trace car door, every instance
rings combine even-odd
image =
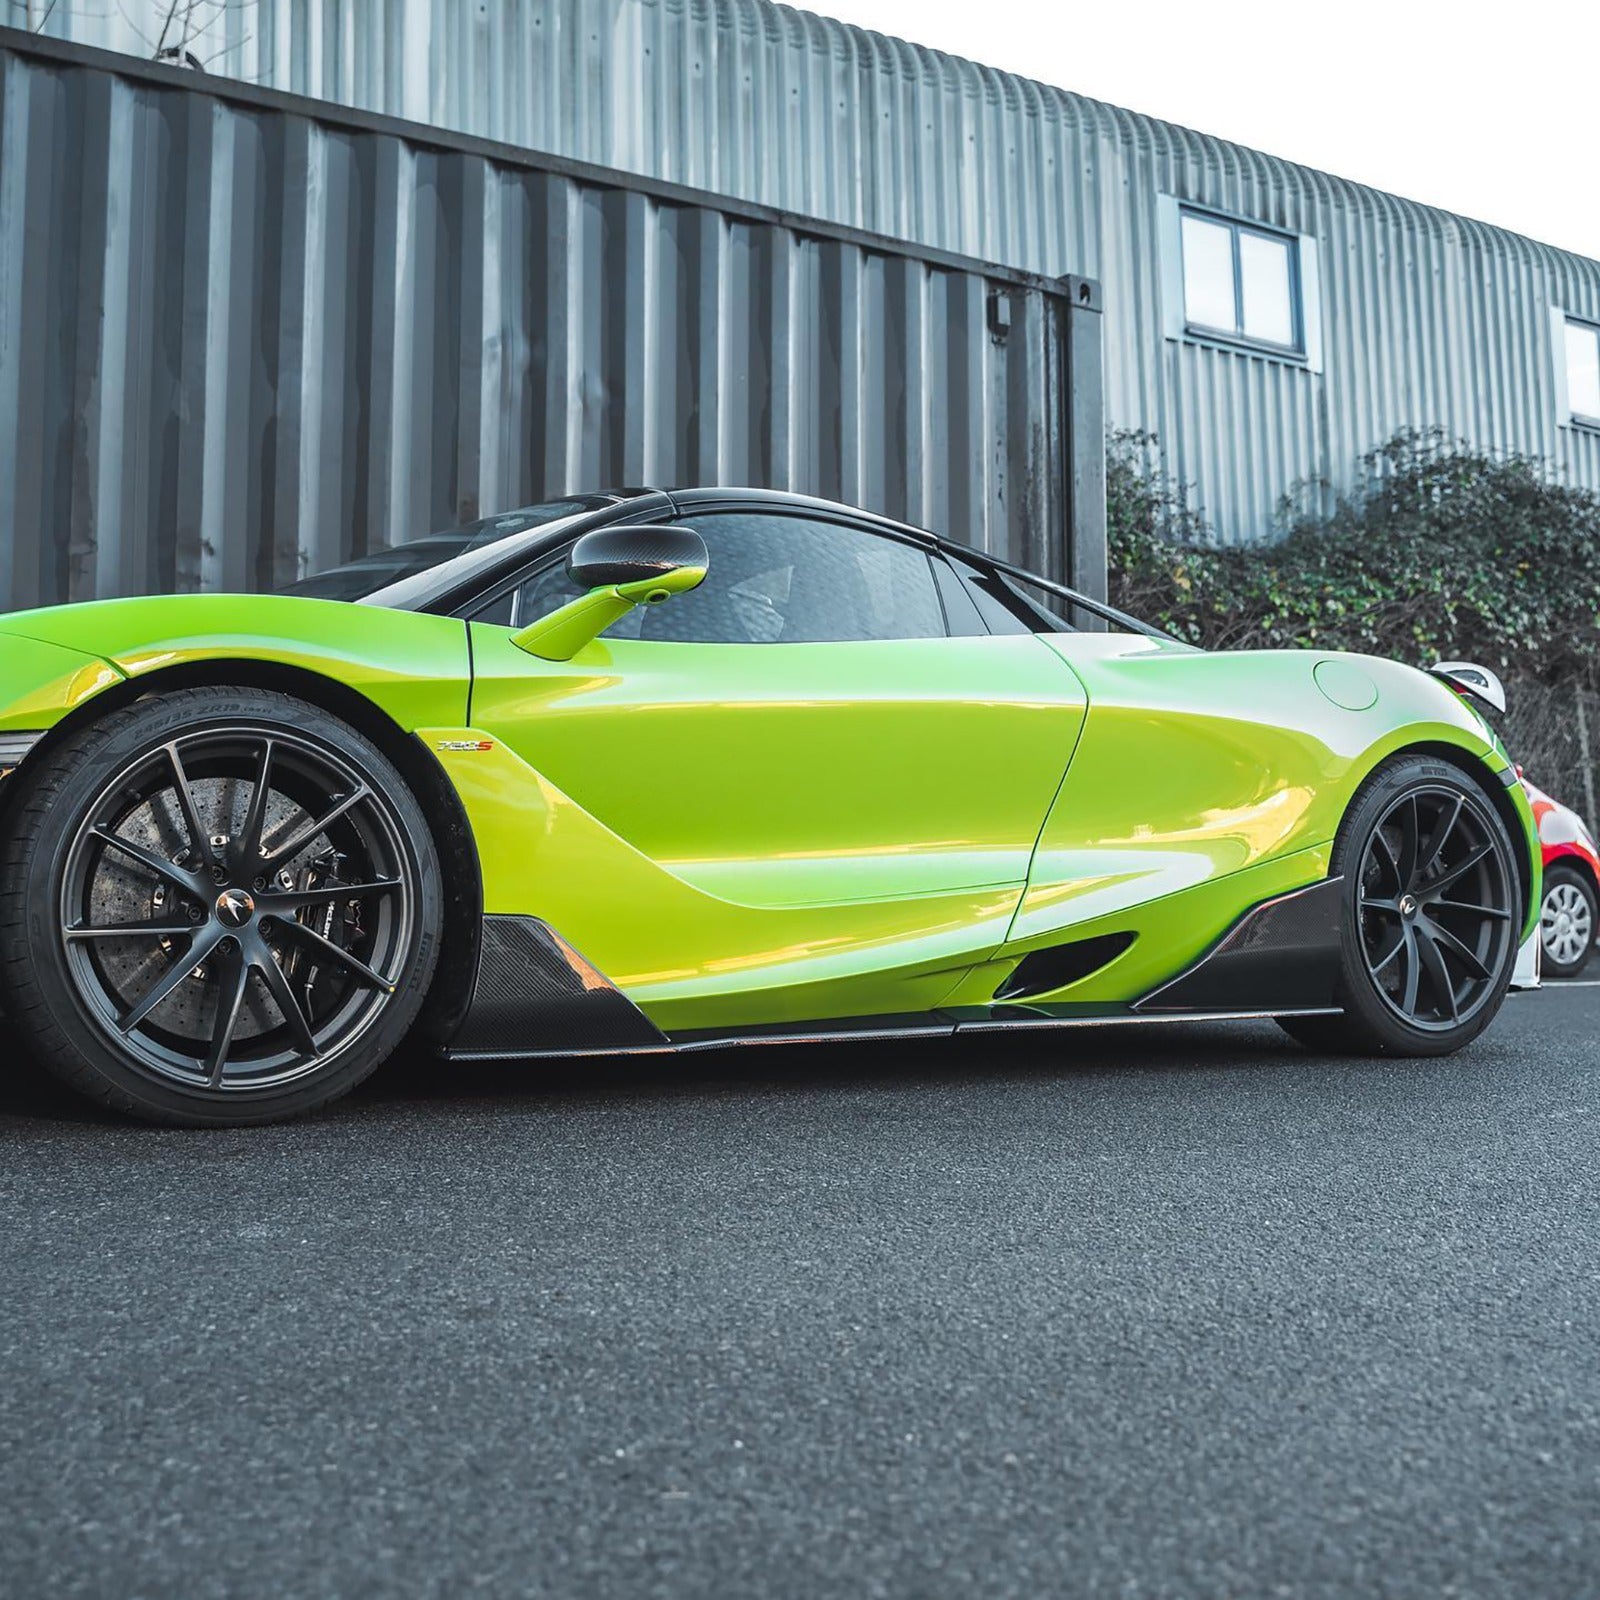
[[[504,744],[634,859],[626,877],[638,914],[625,919],[563,909],[558,928],[619,983],[647,990],[667,971],[674,996],[814,984],[807,958],[825,953],[828,972],[858,977],[916,966],[929,980],[906,991],[931,995],[999,941],[1021,895],[1034,846],[1081,729],[1085,697],[1071,668],[1034,635],[990,635],[974,613],[951,629],[932,548],[876,527],[813,513],[725,507],[684,518],[705,538],[711,565],[702,587],[659,607],[640,608],[566,663],[541,663],[512,645],[512,629],[475,623],[473,725]],[[520,624],[573,596],[556,566],[531,577],[520,605]],[[849,1007],[862,997],[835,989],[804,1003]],[[874,988],[880,1010],[898,991]]]

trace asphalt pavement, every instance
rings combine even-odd
[[[0,1591],[12,1596],[714,1595],[739,1596],[1579,1596],[1600,1594],[1600,987],[1515,997],[1485,1040],[1444,1063],[1314,1060],[1266,1025],[1124,1029],[898,1049],[804,1047],[564,1069],[403,1063],[316,1120],[251,1132],[173,1133],[103,1120],[25,1074],[0,1074]]]

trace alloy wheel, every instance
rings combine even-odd
[[[129,762],[97,796],[75,832],[62,879],[59,925],[69,975],[88,1014],[142,1072],[165,1081],[222,1093],[275,1087],[318,1070],[367,1031],[389,1003],[410,959],[415,929],[415,870],[392,806],[341,752],[291,730],[239,725],[211,727],[164,742]]]
[[[1569,882],[1559,881],[1550,885],[1545,894],[1541,909],[1540,929],[1544,952],[1550,960],[1565,967],[1575,964],[1587,953],[1594,936],[1593,919],[1588,899],[1577,886]]]
[[[1513,872],[1495,828],[1477,799],[1446,784],[1417,786],[1392,802],[1370,834],[1362,857],[1358,887],[1361,950],[1368,974],[1383,1003],[1412,1027],[1432,1031],[1450,1030],[1469,1020],[1495,996],[1515,932]]]

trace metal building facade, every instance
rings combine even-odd
[[[259,0],[247,9],[212,11],[193,52],[219,71],[694,186],[1053,276],[1070,272],[1100,279],[1106,295],[1107,400],[1111,424],[1158,433],[1171,471],[1188,482],[1223,536],[1246,540],[1270,532],[1280,497],[1317,500],[1350,478],[1358,458],[1402,426],[1437,425],[1488,448],[1537,454],[1577,482],[1600,489],[1600,433],[1568,426],[1560,408],[1552,309],[1600,321],[1600,264],[1216,139],[918,47],[759,0]],[[1321,369],[1174,337],[1175,306],[1160,233],[1164,196],[1242,215],[1313,239],[1323,326]],[[168,6],[161,0],[79,0],[49,26],[144,54]]]
[[[669,188],[188,73],[0,32],[0,528],[0,609],[130,592],[268,588],[367,549],[546,497],[609,484],[714,482],[798,488],[865,505],[1066,576],[1070,527],[1104,566],[1098,308],[1093,284],[1045,280]],[[1074,396],[1082,461],[1071,453]]]

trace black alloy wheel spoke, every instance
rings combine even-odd
[[[1512,912],[1507,908],[1484,904],[1438,899],[1430,902],[1429,907],[1430,912],[1435,913],[1440,911],[1457,912],[1495,921],[1510,921]]]
[[[394,992],[394,984],[346,950],[306,924],[292,918],[272,926],[300,940],[324,958],[342,966],[366,986],[388,993]]]
[[[1396,895],[1406,887],[1406,880],[1402,875],[1398,856],[1380,827],[1373,835],[1373,846],[1381,855],[1380,868],[1386,868],[1396,887]]]
[[[1404,944],[1406,952],[1402,1006],[1406,1012],[1414,1014],[1417,1008],[1422,967],[1417,948],[1415,932],[1409,926],[1404,933]]]
[[[208,894],[208,885],[196,874],[190,872],[158,853],[117,834],[102,824],[95,824],[91,831],[93,835],[107,847],[115,850],[144,867],[153,874],[193,895],[202,896]]]
[[[1451,1021],[1459,1018],[1459,1007],[1454,984],[1449,975],[1437,942],[1428,927],[1420,923],[1416,926],[1415,939],[1422,966],[1427,973],[1434,996],[1436,1007],[1448,1005]]]
[[[1453,954],[1461,963],[1473,979],[1486,980],[1491,977],[1490,971],[1474,951],[1454,933],[1435,920],[1430,919],[1429,932],[1443,951]]]
[[[208,1088],[219,1088],[222,1083],[248,986],[251,967],[238,940],[227,939],[218,958],[219,973],[217,1007],[210,1044],[203,1069]]]
[[[1426,880],[1455,829],[1464,805],[1464,796],[1457,795],[1447,810],[1436,824],[1427,842],[1422,848],[1415,869],[1415,879],[1419,882]]]
[[[70,941],[128,938],[192,937],[196,929],[189,923],[140,922],[120,924],[94,925],[75,924],[63,927],[63,936]]]
[[[254,965],[281,1014],[298,1049],[308,1056],[317,1057],[319,1048],[313,1028],[292,985],[268,947],[254,958]]]
[[[179,749],[179,741],[174,741],[165,746],[174,781],[174,790],[187,834],[190,855],[199,862],[210,865],[213,855],[210,838],[199,816],[197,803]]]
[[[268,873],[278,870],[324,833],[332,824],[370,796],[371,791],[363,784],[341,798],[321,815],[295,829],[288,839],[274,844],[270,853],[264,857],[258,870]]]
[[[263,855],[262,840],[275,752],[275,742],[270,737],[262,739],[248,807],[235,850],[235,860],[240,871],[259,871]]]
[[[223,936],[207,926],[193,932],[186,949],[172,961],[162,974],[152,983],[138,1002],[119,1019],[118,1028],[126,1035],[147,1019],[155,1009],[173,994],[178,988],[211,953]]]
[[[1436,898],[1459,881],[1483,861],[1492,853],[1491,846],[1484,844],[1473,851],[1463,860],[1426,885],[1430,898]]]
[[[1402,926],[1398,931],[1394,942],[1388,951],[1374,962],[1371,969],[1376,976],[1388,968],[1401,953],[1407,950],[1410,944],[1408,931]]]
[[[1404,812],[1400,820],[1401,844],[1396,863],[1397,875],[1403,890],[1414,885],[1417,878],[1420,826],[1417,797],[1413,795],[1402,803]]]
[[[404,882],[397,878],[386,878],[362,883],[331,883],[302,890],[267,890],[256,896],[263,910],[275,914],[347,900],[363,898],[369,895],[395,892],[404,889]]]

